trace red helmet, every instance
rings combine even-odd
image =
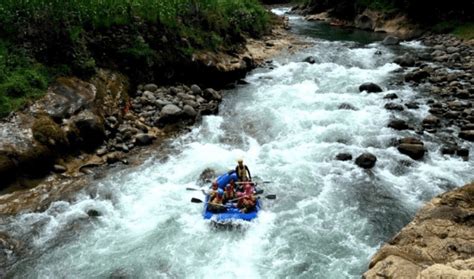
[[[218,186],[217,181],[214,181],[212,184],[212,188],[217,188]]]

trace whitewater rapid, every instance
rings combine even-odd
[[[423,202],[441,192],[474,180],[473,161],[441,155],[439,139],[423,136],[428,153],[422,161],[413,161],[391,145],[393,139],[416,134],[412,131],[396,131],[386,127],[394,113],[383,108],[385,93],[395,93],[406,102],[420,97],[409,86],[392,84],[399,66],[393,63],[396,52],[377,41],[371,43],[315,37],[313,31],[331,27],[303,22],[300,17],[292,16],[291,21],[297,33],[306,34],[314,45],[295,54],[275,58],[270,67],[257,69],[246,77],[247,84],[225,92],[219,115],[204,117],[203,122],[187,134],[174,139],[169,145],[167,157],[157,151],[150,150],[150,157],[144,164],[114,173],[96,181],[92,193],[80,193],[74,202],[55,202],[46,212],[18,215],[9,226],[19,234],[38,225],[32,241],[34,248],[30,256],[19,262],[6,276],[13,278],[359,278],[366,269],[371,255],[410,220]],[[272,182],[263,186],[266,194],[277,194],[277,200],[263,200],[263,208],[257,220],[235,230],[217,230],[201,218],[202,205],[189,202],[192,197],[203,198],[198,191],[186,191],[185,187],[197,187],[197,178],[204,169],[213,168],[219,173],[233,168],[237,158],[243,158],[254,176]],[[354,158],[367,151],[377,156],[376,166],[371,170],[363,170],[350,161],[338,161],[333,158],[340,152],[351,153]],[[428,114],[428,107],[421,102],[420,109],[396,114],[399,118],[421,120]],[[381,85],[385,92],[377,94],[359,93],[358,86],[369,81]],[[401,50],[422,51],[422,46],[411,41],[400,46]],[[95,220],[84,222],[91,208],[101,213]],[[316,64],[300,62],[310,54],[316,58]],[[351,104],[356,110],[338,109],[341,103]]]

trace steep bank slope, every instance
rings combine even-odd
[[[369,266],[369,270],[364,274],[364,278],[474,278],[474,182],[462,187],[435,197],[418,212],[414,220],[405,227],[373,256]]]
[[[306,15],[310,15],[307,19],[314,20],[320,20],[327,21],[335,25],[349,26],[372,31],[390,33],[405,38],[409,38],[418,36],[424,31],[429,30],[437,32],[449,32],[457,28],[461,31],[460,28],[469,30],[462,30],[463,35],[472,38],[472,15],[473,3],[468,1],[460,2],[453,2],[445,1],[433,3],[422,1],[370,0],[351,0],[323,1],[305,0],[296,9]]]

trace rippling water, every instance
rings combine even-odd
[[[359,278],[366,269],[370,257],[382,242],[390,238],[408,222],[423,202],[441,192],[474,179],[473,162],[440,155],[439,139],[423,136],[428,152],[423,161],[414,161],[398,152],[391,144],[392,139],[414,134],[410,131],[395,131],[385,126],[394,113],[384,109],[384,94],[393,92],[406,102],[419,97],[410,87],[390,85],[399,66],[391,62],[398,51],[422,51],[422,46],[415,42],[404,43],[397,51],[380,45],[381,37],[373,34],[332,28],[320,23],[307,23],[295,16],[291,16],[294,32],[311,38],[315,45],[294,55],[275,58],[271,68],[258,69],[248,75],[248,84],[226,93],[218,115],[204,117],[203,124],[171,143],[172,155],[166,160],[161,160],[161,154],[151,151],[150,159],[141,166],[122,171],[97,182],[96,193],[80,195],[76,202],[56,202],[45,213],[17,216],[9,226],[19,234],[37,228],[29,241],[33,242],[32,255],[17,263],[7,276],[13,278],[315,278]],[[264,186],[265,192],[277,195],[277,200],[264,200],[264,208],[255,222],[245,224],[239,230],[216,230],[201,218],[202,205],[189,203],[191,197],[203,198],[198,192],[185,191],[185,187],[196,187],[196,180],[202,170],[209,167],[221,172],[233,168],[237,157],[243,157],[254,175],[273,182]],[[345,162],[333,160],[338,152],[349,152],[355,157],[366,151],[377,155],[377,165],[368,172],[356,166],[352,161]],[[368,81],[376,82],[386,89],[385,93],[374,94],[358,93],[358,85]],[[421,120],[427,113],[428,107],[422,104],[420,109],[401,113],[398,118]],[[84,220],[88,209],[96,209],[102,215],[91,223]],[[299,62],[308,55],[313,55],[318,63],[310,64]],[[350,103],[356,110],[338,110],[340,103]],[[375,54],[379,49],[383,55]]]

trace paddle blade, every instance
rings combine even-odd
[[[194,198],[194,196],[191,200],[192,203],[202,203],[203,201],[197,198]]]
[[[272,194],[265,196],[267,199],[276,199],[276,195],[275,194]]]
[[[200,189],[189,187],[187,187],[186,190],[193,191],[199,191]]]
[[[261,194],[265,191],[262,189],[258,190],[254,193],[257,194]]]

